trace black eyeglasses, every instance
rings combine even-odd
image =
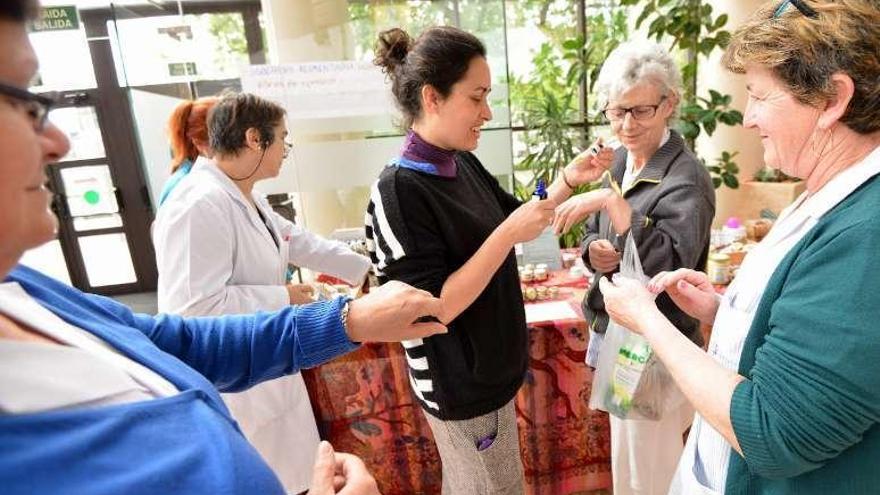
[[[774,19],[780,17],[788,5],[792,5],[805,16],[814,19],[818,18],[818,13],[813,9],[807,5],[801,0],[783,0],[774,12],[773,17]]]
[[[622,107],[606,108],[601,113],[608,121],[619,121],[624,119],[627,113],[631,113],[633,118],[636,120],[646,120],[654,117],[658,108],[659,108],[667,97],[664,94],[656,105],[639,105],[626,108]]]
[[[49,112],[56,103],[56,99],[52,97],[36,94],[20,88],[6,84],[0,83],[0,95],[4,95],[13,99],[20,103],[26,111],[33,122],[34,128],[37,132],[42,132],[45,128]]]
[[[293,147],[292,143],[287,141],[283,141],[284,150],[283,153],[282,158],[285,159],[288,157]]]

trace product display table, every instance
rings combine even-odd
[[[563,495],[610,487],[610,433],[607,414],[587,408],[593,375],[583,362],[589,335],[579,307],[587,283],[558,271],[544,285],[560,286],[556,303],[569,306],[571,314],[554,319],[555,307],[527,302],[527,314],[534,319],[529,321],[529,366],[524,383],[515,399],[527,495]],[[313,369],[303,371],[322,438],[330,441],[337,450],[356,454],[364,460],[384,495],[407,494],[439,494],[441,485],[440,460],[424,414],[411,394],[403,348],[398,344],[367,344],[355,352]]]

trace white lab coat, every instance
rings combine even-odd
[[[159,311],[191,316],[250,313],[260,310],[277,310],[290,304],[285,282],[288,263],[333,275],[354,284],[360,283],[370,266],[369,259],[355,253],[342,243],[325,239],[304,230],[274,212],[263,197],[254,192],[253,199],[271,227],[281,247],[276,246],[264,222],[234,183],[209,159],[199,158],[187,178],[180,182],[159,210],[153,228],[153,239],[157,256]],[[315,452],[319,438],[305,385],[300,375],[296,374],[262,383],[245,392],[224,395],[224,399],[247,437],[277,474],[288,492],[298,493],[309,488]]]

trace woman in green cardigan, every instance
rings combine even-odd
[[[806,192],[782,213],[766,238],[746,257],[734,282],[719,299],[704,273],[684,269],[656,275],[645,289],[631,281],[602,279],[600,285],[611,318],[647,338],[698,413],[670,492],[674,494],[863,494],[880,492],[880,262],[880,32],[880,6],[873,0],[778,0],[762,7],[734,34],[723,60],[728,69],[745,75],[748,92],[744,126],[759,131],[767,164],[806,181]],[[707,353],[687,339],[657,310],[652,297],[664,290],[682,310],[714,328]]]

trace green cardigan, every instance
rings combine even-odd
[[[770,279],[745,342],[738,371],[745,379],[734,390],[730,411],[734,432],[745,456],[731,453],[725,493],[729,495],[750,494],[880,494],[880,279],[880,176],[874,176],[823,216],[780,263]]]

